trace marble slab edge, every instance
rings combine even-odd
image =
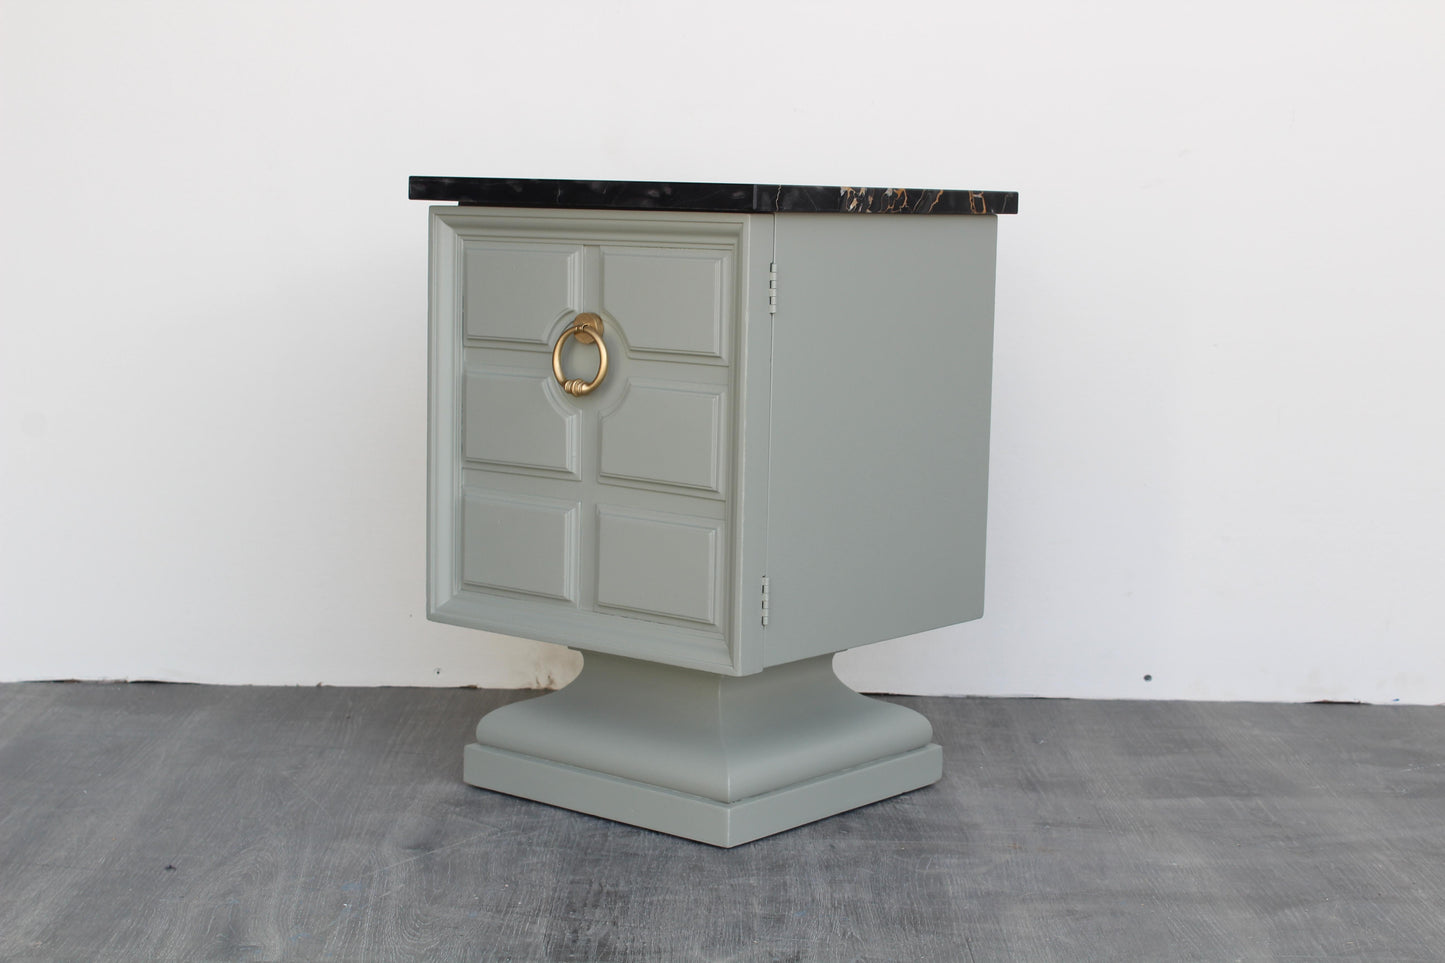
[[[938,189],[787,185],[724,184],[675,182],[588,181],[412,176],[409,182],[409,199],[456,202],[463,206],[494,206],[535,208],[661,210],[745,213],[803,212],[885,214],[1015,214],[1018,210],[1018,192]]]

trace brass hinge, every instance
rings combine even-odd
[[[769,581],[767,575],[761,576],[761,625],[765,627],[769,624]]]
[[[776,314],[777,298],[777,266],[775,262],[771,262],[769,266],[769,315]]]

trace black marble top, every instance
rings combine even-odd
[[[887,214],[1017,214],[1017,192],[936,189],[612,181],[550,180],[411,176],[409,195],[412,200],[455,201],[462,205],[540,208],[670,210],[747,213],[810,212]]]

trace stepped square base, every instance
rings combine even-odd
[[[832,672],[830,655],[777,666],[754,675],[735,677],[589,653],[581,676],[563,690],[493,711],[478,724],[478,741],[464,750],[464,780],[469,784],[727,848],[931,784],[941,777],[941,748],[931,742],[932,726],[914,711],[860,695],[841,683]]]

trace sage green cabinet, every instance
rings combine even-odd
[[[994,216],[906,216],[437,207],[431,211],[430,330],[429,617],[440,621],[572,646],[588,653],[582,679],[560,692],[484,718],[466,759],[468,782],[728,846],[937,779],[940,755],[921,716],[854,695],[833,678],[826,656],[836,651],[975,618],[982,614],[995,233]],[[697,786],[750,786],[746,799],[725,788],[694,799]],[[600,320],[601,347],[582,321]]]

